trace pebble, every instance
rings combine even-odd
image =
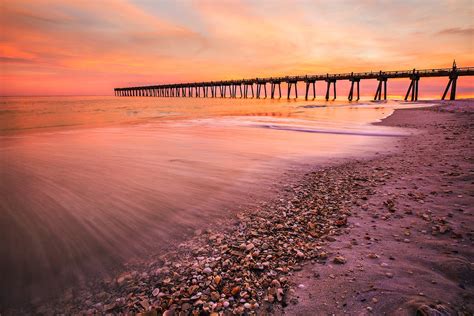
[[[274,279],[273,281],[272,279],[271,286],[276,288],[280,288],[281,286],[280,282],[278,280]]]
[[[240,289],[241,290],[239,286],[235,286],[237,287],[232,288],[231,293],[234,297],[235,296],[240,293]]]
[[[214,291],[215,292],[211,292],[211,299],[214,301],[218,301],[220,299],[220,295],[219,293]]]
[[[278,288],[277,291],[277,299],[278,301],[282,301],[283,295],[283,290],[282,288]]]
[[[333,260],[334,263],[337,264],[345,264],[347,260],[342,256],[336,256]]]

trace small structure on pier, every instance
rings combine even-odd
[[[240,98],[267,98],[267,84],[270,84],[270,98],[274,99],[276,95],[276,88],[278,87],[278,98],[282,97],[280,84],[284,81],[287,85],[287,98],[289,99],[293,89],[297,99],[298,95],[297,82],[304,82],[306,86],[305,99],[308,100],[310,89],[312,87],[313,99],[316,98],[316,81],[326,81],[326,92],[325,99],[329,100],[331,96],[331,85],[333,93],[333,99],[336,99],[336,82],[343,80],[349,80],[351,84],[348,96],[349,101],[354,101],[354,86],[357,94],[356,100],[360,100],[360,80],[376,79],[378,84],[374,100],[387,99],[387,85],[388,79],[399,78],[407,78],[411,80],[404,100],[418,101],[419,80],[424,77],[445,77],[450,78],[442,96],[443,101],[450,89],[450,100],[456,100],[456,89],[458,76],[474,76],[474,67],[466,67],[458,68],[454,60],[452,68],[392,71],[367,72],[317,75],[293,76],[249,79],[220,81],[184,83],[118,88],[114,88],[115,96],[138,96],[161,97],[206,97],[237,98],[238,93]]]

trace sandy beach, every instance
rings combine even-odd
[[[472,222],[473,204],[472,101],[458,101],[426,109],[398,110],[380,124],[417,129],[419,134],[399,141],[397,152],[370,161],[355,161],[339,168],[349,168],[358,179],[357,200],[351,208],[347,226],[336,234],[334,242],[327,244],[328,260],[307,266],[292,277],[298,304],[291,304],[284,312],[289,315],[337,314],[458,315],[472,315],[474,310],[473,299],[474,270],[472,265],[474,257]],[[334,260],[338,255],[345,258],[345,264],[337,264]]]
[[[69,289],[59,301],[27,307],[23,312],[50,314],[139,313],[143,315],[220,314],[285,314],[289,315],[354,314],[412,314],[431,315],[472,314],[474,307],[472,303],[474,275],[472,265],[474,255],[472,245],[473,178],[472,157],[472,100],[446,102],[431,108],[399,110],[379,124],[407,128],[413,132],[411,136],[399,138],[394,148],[383,148],[372,158],[345,161],[329,166],[306,171],[302,178],[289,177],[272,200],[241,211],[234,217],[221,220],[213,229],[196,230],[193,236],[170,251],[145,261],[134,261],[125,272],[103,281],[91,283],[88,287]]]

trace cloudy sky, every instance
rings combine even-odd
[[[97,95],[111,94],[113,87],[171,82],[214,80],[262,76],[374,70],[393,70],[417,68],[449,67],[455,57],[459,66],[474,66],[474,0],[386,1],[306,1],[300,0],[276,1],[168,1],[146,0],[18,0],[12,1],[0,0],[0,95],[92,94]],[[474,94],[473,79],[462,79],[460,90]]]

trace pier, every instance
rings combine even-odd
[[[456,89],[458,76],[474,76],[474,67],[457,67],[454,61],[452,68],[448,68],[412,70],[368,72],[295,76],[275,77],[219,81],[165,84],[145,86],[117,88],[114,89],[115,96],[175,97],[234,98],[267,98],[268,96],[272,99],[282,97],[281,83],[287,83],[287,98],[289,99],[293,89],[298,99],[297,82],[305,83],[305,97],[307,101],[309,97],[316,98],[316,82],[324,82],[326,87],[325,99],[330,100],[332,90],[332,99],[336,99],[336,85],[338,81],[348,80],[351,84],[348,96],[349,101],[360,100],[360,81],[365,80],[378,80],[378,85],[373,100],[387,100],[388,79],[409,78],[410,82],[404,100],[418,101],[419,82],[421,78],[432,77],[446,77],[448,82],[441,99],[444,100],[449,93],[449,100],[456,100]],[[269,94],[267,94],[267,85],[271,86]]]

